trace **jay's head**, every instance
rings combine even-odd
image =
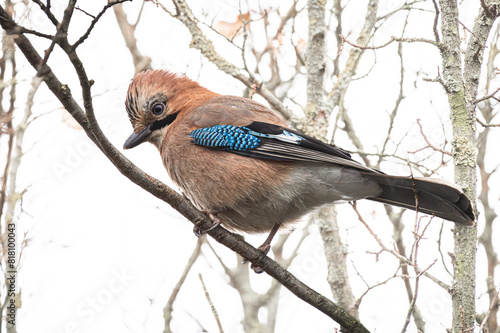
[[[200,105],[208,99],[215,98],[216,94],[202,87],[197,83],[184,76],[179,76],[164,70],[149,70],[137,74],[132,81],[129,87],[125,104],[128,115],[134,129],[134,131],[129,137],[124,144],[124,149],[128,149],[133,148],[146,141],[153,143],[159,148],[167,130],[168,126],[172,124],[180,113],[187,112]]]

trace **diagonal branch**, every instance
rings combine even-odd
[[[116,1],[111,1],[107,3],[99,13],[97,16],[93,17],[93,19],[89,27],[85,33],[79,38],[77,42],[74,43],[72,47],[75,49],[86,40],[92,31],[99,20],[109,8],[117,4],[120,4],[127,1],[132,1],[130,0],[114,0]]]
[[[33,0],[33,2],[35,2],[46,15],[53,24],[54,26],[58,27],[59,25],[59,21],[58,21],[50,10],[50,5],[47,5],[47,6],[40,0]]]
[[[129,50],[132,57],[133,62],[136,74],[140,72],[148,69],[152,69],[151,64],[151,58],[142,54],[139,49],[137,45],[137,40],[134,35],[138,22],[139,24],[140,14],[135,24],[131,25],[127,20],[127,16],[123,8],[122,4],[118,4],[113,7],[114,12],[118,25],[119,26],[126,45]],[[144,6],[144,2],[141,8],[141,13]]]
[[[188,274],[201,253],[201,246],[203,242],[204,238],[198,238],[196,246],[187,262],[183,272],[181,276],[172,291],[163,310],[163,315],[165,324],[164,333],[171,333],[170,323],[172,319],[173,305],[180,291],[180,290],[186,279]]]

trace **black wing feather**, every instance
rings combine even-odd
[[[261,138],[261,144],[256,148],[244,151],[231,151],[237,154],[254,157],[282,161],[296,161],[320,163],[329,163],[347,166],[360,170],[383,174],[382,172],[367,167],[352,159],[349,153],[337,147],[325,143],[321,141],[297,131],[277,125],[263,122],[254,122],[244,127],[253,131],[264,134],[275,135],[281,135],[285,131],[293,134],[303,139],[293,143],[272,138]]]
[[[343,158],[351,159],[351,155],[346,151],[342,149],[332,145],[327,144],[321,141],[297,131],[277,125],[263,122],[254,122],[249,125],[244,127],[246,127],[256,132],[264,134],[278,135],[283,133],[284,130],[299,136],[305,140],[300,141],[299,145],[305,148],[337,156]]]

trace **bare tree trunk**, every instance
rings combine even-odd
[[[314,215],[317,219],[321,236],[323,240],[325,254],[328,265],[328,273],[327,280],[330,286],[334,298],[341,307],[354,317],[359,318],[359,309],[355,305],[356,301],[349,280],[349,276],[347,270],[347,246],[343,244],[340,237],[336,214],[333,206],[331,206],[322,209]]]
[[[305,109],[306,118],[304,129],[307,133],[325,141],[331,111],[325,106],[325,92],[324,85],[326,52],[325,47],[325,36],[326,32],[325,17],[325,2],[318,0],[309,0],[308,5],[309,31],[309,38],[306,56],[307,76],[307,105]],[[359,313],[354,307],[355,299],[349,281],[346,260],[347,252],[346,247],[341,241],[335,212],[332,207],[326,207],[315,213],[311,218],[317,221],[323,242],[325,254],[328,264],[328,275],[327,279],[335,299],[339,305],[355,317],[359,319]]]
[[[478,165],[481,182],[481,190],[477,198],[482,202],[483,209],[482,213],[485,220],[485,225],[482,233],[479,237],[479,242],[483,245],[487,259],[487,273],[486,282],[490,305],[490,309],[485,318],[481,318],[482,322],[487,328],[489,332],[496,333],[500,332],[497,316],[499,308],[499,304],[497,296],[497,287],[495,284],[495,270],[499,262],[497,253],[494,244],[494,222],[499,215],[495,212],[495,204],[489,197],[489,192],[491,187],[490,178],[493,173],[498,170],[498,167],[488,171],[486,166],[487,146],[493,144],[489,140],[491,134],[493,134],[490,127],[485,126],[483,130],[478,136]],[[497,25],[496,33],[489,46],[489,51],[488,62],[486,67],[487,73],[485,88],[487,94],[493,79],[496,75],[495,60],[500,52],[500,50],[497,46],[497,42],[500,36],[500,30]],[[490,124],[495,116],[495,107],[492,103],[491,98],[484,101],[483,105],[478,107],[483,117],[486,124]]]
[[[443,72],[444,86],[448,94],[453,130],[453,143],[452,152],[455,164],[455,181],[472,201],[475,208],[476,188],[476,130],[475,100],[477,92],[484,45],[495,18],[494,16],[485,15],[485,10],[481,8],[467,46],[465,58],[465,64],[462,72],[458,9],[456,0],[439,0],[443,20],[441,24],[442,38],[441,52],[443,60]],[[451,293],[452,298],[453,326],[453,332],[462,332],[474,329],[475,319],[475,261],[477,242],[477,226],[469,227],[456,224],[454,230],[455,245],[453,257],[454,275],[454,282]]]

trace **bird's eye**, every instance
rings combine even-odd
[[[157,104],[153,106],[152,111],[153,114],[158,115],[162,114],[164,110],[164,105],[162,104]]]

